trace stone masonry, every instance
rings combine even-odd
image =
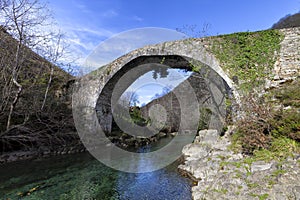
[[[279,53],[278,51],[278,58],[274,66],[274,70],[273,72],[274,78],[269,81],[267,81],[266,87],[267,89],[280,86],[280,84],[285,83],[283,82],[289,81],[296,78],[300,76],[300,27],[295,27],[297,28],[281,29],[280,32],[284,35],[284,39],[281,43],[281,48]]]

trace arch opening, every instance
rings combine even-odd
[[[116,121],[120,123],[120,119],[116,120],[116,117],[113,112],[120,109],[111,105],[116,103],[124,93],[138,78],[147,73],[160,68],[164,65],[173,69],[180,69],[192,72],[189,78],[185,80],[192,88],[197,100],[199,112],[197,130],[206,128],[213,129],[222,130],[231,108],[227,103],[228,99],[233,100],[232,90],[223,78],[209,66],[195,59],[178,55],[152,55],[150,56],[140,56],[132,60],[119,69],[107,82],[103,88],[97,100],[95,108],[99,124],[108,137],[113,135],[114,130],[120,130]],[[182,131],[180,125],[181,119],[181,110],[179,101],[175,94],[182,94],[183,96],[187,89],[184,84],[180,84],[166,95],[156,99],[141,107],[139,107],[142,118],[149,121],[153,121],[155,117],[162,118],[159,113],[154,116],[150,116],[151,109],[157,105],[165,109],[166,114],[165,124],[159,129],[157,134],[161,132],[169,133]],[[149,131],[148,135],[152,136],[153,129],[147,129],[147,125],[135,124],[138,126],[143,126],[143,133],[141,136],[147,137],[146,131]],[[118,85],[119,79],[126,77],[126,81]],[[131,110],[124,110],[126,114]],[[128,127],[132,130],[136,127]],[[187,102],[190,97],[186,97]],[[128,131],[121,130],[130,134]],[[127,118],[132,116],[129,114]]]

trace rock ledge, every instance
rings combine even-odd
[[[268,162],[262,161],[250,162],[245,155],[237,154],[227,148],[231,143],[227,134],[221,137],[216,130],[202,130],[196,138],[194,143],[186,145],[183,150],[185,162],[177,168],[181,171],[187,173],[192,179],[198,181],[197,185],[192,187],[192,195],[194,200],[201,199],[268,199],[282,200],[283,199],[300,199],[300,156],[295,154],[294,158],[289,158],[283,162],[272,161]]]

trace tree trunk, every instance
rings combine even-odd
[[[51,70],[50,75],[47,86],[44,96],[43,102],[41,107],[41,111],[43,110],[45,105],[46,101],[50,86],[51,86],[52,79],[54,71],[54,67],[52,63],[51,66]]]
[[[18,89],[16,93],[13,101],[10,107],[7,123],[6,129],[8,130],[10,128],[11,124],[11,117],[14,109],[19,99],[20,95],[22,91],[22,85],[17,82],[14,78],[13,76],[12,80],[14,84],[18,87]]]
[[[14,97],[13,101],[10,106],[8,117],[7,121],[6,130],[10,130],[9,129],[11,125],[11,119],[14,109],[15,108],[18,101],[21,93],[22,91],[22,85],[17,81],[17,77],[19,66],[19,61],[20,53],[22,45],[22,37],[20,37],[18,44],[16,53],[15,57],[15,61],[13,70],[12,75],[12,79],[11,79],[14,85],[16,85],[18,89]]]

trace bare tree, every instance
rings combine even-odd
[[[196,25],[184,25],[180,28],[176,28],[176,31],[180,32],[186,35],[187,37],[198,38],[210,36],[209,31],[211,28],[211,24],[207,23],[203,23],[203,25],[201,27]]]
[[[43,102],[41,108],[41,110],[43,110],[45,106],[49,90],[49,89],[51,85],[54,73],[54,64],[58,64],[59,59],[63,57],[65,50],[67,47],[63,40],[63,34],[59,32],[52,40],[53,44],[52,42],[51,45],[47,45],[47,46],[42,54],[47,60],[51,62],[50,65],[50,72],[48,81],[44,96]]]
[[[9,111],[6,125],[6,129],[9,130],[11,126],[11,121],[12,115],[20,98],[23,88],[21,81],[20,83],[19,74],[20,70],[23,66],[26,59],[26,53],[29,52],[29,48],[38,51],[42,49],[46,46],[53,43],[53,38],[57,37],[57,35],[51,31],[52,17],[48,8],[47,5],[42,3],[37,0],[1,0],[1,6],[0,18],[2,19],[1,24],[2,28],[6,30],[17,42],[15,48],[13,46],[14,58],[11,64],[9,65],[11,74],[5,89],[8,94],[8,98],[6,99],[9,105]],[[57,60],[59,53],[58,47],[52,54],[54,60]],[[51,83],[53,72],[53,65],[52,67],[48,85]],[[46,98],[49,89],[48,86],[44,95]],[[60,36],[57,41],[59,46],[60,40]],[[44,108],[44,102],[41,108]],[[25,116],[24,122],[27,118]]]
[[[150,99],[153,100],[157,99],[166,95],[172,91],[173,87],[172,85],[168,85],[162,88],[162,92],[161,93],[157,93]]]
[[[131,106],[136,106],[139,102],[139,98],[137,94],[135,92],[131,91],[125,91],[127,92],[123,93],[119,100],[119,104],[125,108],[129,108]]]

